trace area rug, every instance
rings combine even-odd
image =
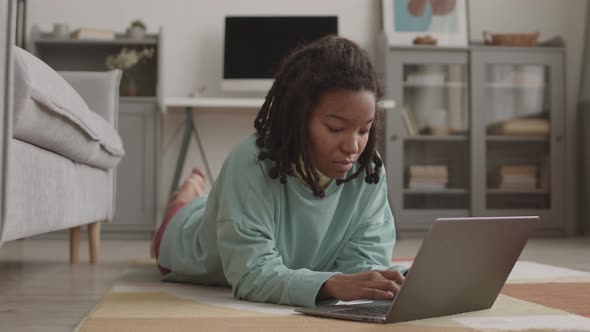
[[[77,331],[87,332],[102,331],[140,331],[144,332],[161,331],[321,331],[401,331],[418,332],[435,330],[456,332],[481,331],[590,331],[590,273],[525,261],[518,261],[501,293],[492,309],[449,316],[388,325],[373,324],[305,316],[294,312],[292,307],[234,300],[230,288],[201,286],[159,282],[160,276],[153,261],[135,262],[123,275],[78,327]],[[401,261],[402,265],[410,266],[412,261]]]

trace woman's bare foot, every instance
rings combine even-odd
[[[206,179],[204,174],[201,170],[197,168],[193,168],[191,173],[188,177],[179,188],[177,191],[172,194],[169,204],[181,203],[185,203],[202,196],[205,194]]]

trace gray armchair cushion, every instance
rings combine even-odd
[[[115,128],[99,115],[89,109],[87,105],[77,92],[56,72],[40,60],[24,50],[16,46],[15,53],[15,84],[14,123],[14,137],[62,155],[76,162],[104,169],[109,169],[117,165],[124,154],[123,144]]]

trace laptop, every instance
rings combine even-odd
[[[297,312],[311,315],[378,323],[394,323],[442,316],[478,310],[488,309],[492,306],[522,251],[530,235],[539,222],[539,216],[511,217],[439,218],[432,225],[422,244],[401,288],[393,300],[370,300],[350,305],[335,305],[335,301],[320,302],[315,308],[297,308]]]

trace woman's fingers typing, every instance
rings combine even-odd
[[[383,271],[379,271],[384,277],[395,282],[400,285],[405,281],[405,277],[403,275],[400,271],[392,271],[387,270]]]
[[[357,299],[364,299],[368,298],[373,299],[382,299],[386,300],[388,299],[392,299],[394,295],[394,293],[374,288],[364,288],[363,290],[363,294]]]
[[[347,301],[371,298],[376,299],[391,299],[394,295],[398,293],[405,279],[403,275],[398,271],[376,271],[378,270],[351,274],[344,274],[336,275],[326,281],[319,292],[322,297],[332,297],[341,300]]]

